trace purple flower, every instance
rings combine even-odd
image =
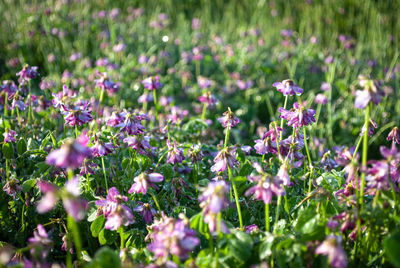
[[[256,182],[257,184],[253,186],[246,191],[245,196],[248,196],[253,194],[253,198],[258,200],[262,200],[266,204],[270,204],[273,196],[280,196],[285,194],[285,191],[281,185],[281,181],[278,179],[264,172],[262,168],[258,163],[254,163],[253,166],[257,171],[260,175],[252,175],[247,178],[252,182]]]
[[[328,102],[328,98],[323,94],[317,94],[315,97],[314,101],[319,104],[326,104]]]
[[[245,90],[252,87],[254,84],[255,83],[251,80],[248,80],[246,81],[238,79],[237,81],[236,79],[236,84],[239,89],[241,90]]]
[[[326,82],[322,82],[320,89],[323,91],[327,91],[331,90],[331,86],[330,84]]]
[[[133,184],[132,185],[128,192],[128,193],[132,194],[133,193],[142,193],[144,196],[147,192],[148,188],[149,187],[157,189],[159,188],[152,182],[159,182],[163,181],[164,177],[159,173],[153,173],[147,174],[145,173],[141,173],[140,175],[134,178],[135,183]]]
[[[91,152],[89,148],[79,140],[69,140],[62,145],[60,149],[54,150],[47,156],[46,161],[47,164],[52,165],[63,168],[70,168],[74,169],[80,167],[84,160],[86,158],[91,156]]]
[[[388,162],[382,160],[380,161],[370,161],[367,163],[373,165],[368,169],[366,178],[367,184],[368,189],[367,192],[372,195],[375,195],[376,191],[379,190],[389,190],[390,188],[390,184],[389,180],[391,179],[388,175],[389,167]]]
[[[236,166],[240,165],[239,164],[238,160],[236,158],[236,149],[235,145],[230,147],[223,148],[221,151],[220,150],[214,159],[215,164],[211,167],[211,171],[216,172],[222,172],[228,169],[228,167],[232,169]]]
[[[107,93],[111,96],[120,90],[120,83],[115,83],[108,77],[106,73],[102,73],[98,72],[97,75],[100,78],[96,80],[95,79],[96,85],[96,86],[103,90],[107,91]]]
[[[115,127],[122,123],[124,121],[124,117],[119,114],[120,113],[113,112],[111,116],[110,116],[106,119],[107,123],[107,126]]]
[[[104,142],[97,138],[95,144],[90,148],[92,152],[92,156],[95,157],[99,157],[107,155],[113,152],[115,149],[116,148],[112,142]]]
[[[358,155],[356,155],[356,159],[353,158],[354,148],[350,149],[350,150],[346,148],[335,148],[334,146],[335,152],[336,150],[337,155],[335,158],[335,162],[341,166],[344,166],[344,170],[347,175],[347,183],[352,182],[355,178],[355,177],[357,170],[355,164],[357,160]]]
[[[394,127],[390,132],[387,137],[387,138],[388,141],[392,140],[393,144],[394,143],[400,144],[400,133],[397,127]]]
[[[199,100],[202,104],[203,103],[207,104],[208,107],[213,107],[217,104],[218,100],[211,92],[207,91],[202,95],[199,97],[198,98],[198,102]]]
[[[376,129],[378,127],[376,122],[372,119],[371,118],[369,123],[368,130],[368,136],[371,137],[374,133],[374,129]],[[365,132],[365,125],[364,125],[360,133],[360,136],[363,136]]]
[[[192,29],[194,30],[198,30],[200,27],[200,20],[197,18],[193,18],[192,21]]]
[[[202,76],[198,76],[197,78],[197,82],[200,88],[205,89],[210,88],[212,86],[213,82],[213,81],[207,78]]]
[[[37,66],[28,67],[30,66],[26,65],[25,65],[21,71],[16,74],[19,78],[18,80],[20,84],[27,82],[32,79],[35,79],[38,75],[39,77],[38,68]]]
[[[170,111],[171,112],[167,115],[167,119],[172,121],[172,123],[176,124],[180,121],[178,120],[183,120],[189,113],[189,111],[188,110],[184,110],[177,106],[173,106]]]
[[[218,118],[218,120],[225,128],[229,128],[230,130],[233,126],[234,127],[241,122],[241,120],[235,116],[235,114],[231,111],[230,107],[228,107],[228,111],[224,112],[222,117]]]
[[[245,229],[246,233],[251,234],[251,233],[255,233],[259,231],[259,227],[255,224],[250,224],[252,225],[245,226]]]
[[[7,93],[9,101],[10,100],[14,97],[15,93],[18,91],[18,87],[15,85],[14,81],[8,80],[6,80],[2,82],[2,85],[0,85],[0,92],[2,92]]]
[[[80,171],[80,175],[82,176],[90,174],[90,175],[94,175],[95,173],[94,169],[98,167],[98,165],[91,160],[85,159],[85,160],[82,165]]]
[[[292,109],[290,110],[285,110],[285,109],[281,107],[277,110],[281,113],[282,118],[287,120],[288,121],[288,125],[296,128],[309,125],[316,121],[315,118],[315,110],[306,108],[301,104],[297,102],[295,102]]]
[[[336,268],[345,268],[347,265],[347,260],[346,255],[344,250],[341,246],[340,244],[341,240],[341,237],[331,235],[327,237],[325,241],[318,246],[315,251],[316,254],[320,254],[328,256],[327,257],[331,267]]]
[[[188,151],[188,155],[192,160],[193,163],[198,162],[202,160],[204,155],[203,154],[199,145],[192,145]]]
[[[89,107],[90,103],[85,101],[78,105],[77,105],[71,108],[71,107],[62,106],[62,112],[64,115],[65,125],[69,125],[73,127],[76,126],[80,126],[89,122],[93,120],[93,118],[89,109]]]
[[[302,164],[302,160],[304,156],[301,152],[302,149],[305,145],[304,141],[304,137],[301,133],[297,133],[294,137],[291,135],[287,138],[281,141],[279,147],[280,145],[280,150],[281,156],[285,157],[293,167],[298,167]]]
[[[139,135],[137,136],[130,136],[122,140],[125,144],[126,142],[128,146],[135,150],[140,154],[144,155],[147,154],[151,147],[149,141],[150,139],[151,138]]]
[[[5,130],[7,131],[3,133],[4,138],[4,142],[6,143],[11,142],[16,142],[16,137],[15,139],[16,133],[16,132],[10,129],[7,129],[9,130]]]
[[[227,194],[229,191],[229,185],[225,181],[222,180],[218,181],[213,181],[209,183],[207,187],[199,198],[200,206],[203,210],[202,213],[204,217],[204,221],[209,225],[210,232],[214,233],[217,229],[217,220],[218,222],[217,216],[219,212],[220,212],[228,206]],[[225,224],[221,219],[221,231],[228,234],[229,230]]]
[[[51,183],[45,181],[41,181],[38,183],[40,190],[44,194],[42,198],[39,202],[37,206],[37,211],[41,214],[45,213],[53,209],[57,203],[60,197],[62,199],[64,207],[67,213],[73,217],[77,221],[82,220],[88,207],[88,202],[80,197],[79,179],[75,177],[67,181],[63,189],[61,189],[55,185]]]
[[[135,114],[124,111],[124,112],[119,115],[123,118],[123,122],[117,125],[116,126],[116,127],[120,127],[120,132],[125,132],[129,135],[134,135],[143,134],[145,128],[141,123],[142,120],[147,120],[148,116],[145,114]]]
[[[277,90],[283,94],[285,96],[301,95],[303,93],[303,89],[297,86],[292,80],[289,79],[285,80],[281,81],[283,82],[276,82],[272,85],[277,88]]]
[[[121,225],[127,226],[134,223],[134,218],[131,209],[125,205],[123,203],[128,201],[128,197],[120,195],[119,191],[114,187],[109,189],[108,194],[106,199],[98,200],[96,201],[96,205],[101,209],[101,213],[104,215],[107,220],[105,224],[105,228],[114,231],[118,229]]]
[[[18,180],[14,178],[10,178],[5,184],[3,187],[3,192],[4,190],[7,194],[15,199],[16,198],[16,194],[22,191],[22,187],[18,185],[19,181]]]
[[[178,163],[182,163],[182,162],[184,159],[183,150],[177,147],[177,144],[175,140],[173,145],[170,144],[169,140],[167,140],[168,152],[167,159],[167,163],[171,163],[173,165]]]
[[[142,215],[144,220],[146,224],[150,224],[153,220],[154,216],[155,213],[156,215],[156,210],[152,208],[151,204],[147,203],[143,203],[139,202],[139,204],[135,209],[134,207],[134,211],[138,212]]]
[[[154,101],[154,97],[153,94],[151,94],[147,92],[146,92],[138,98],[138,102],[141,103],[147,103],[152,102]]]
[[[53,242],[49,237],[43,225],[40,224],[37,226],[37,230],[33,232],[34,236],[28,239],[29,243],[28,247],[32,249],[30,251],[32,255],[33,256],[39,260],[44,261],[51,249],[53,244]]]
[[[170,218],[163,215],[160,219],[155,221],[152,225],[148,227],[149,233],[147,237],[151,242],[147,248],[153,253],[159,264],[165,263],[168,261],[170,254],[182,259],[187,258],[189,255],[200,242],[200,241],[196,236],[196,232],[188,227],[190,221],[181,214],[179,219]]]
[[[256,145],[255,143],[254,149],[255,148],[257,153],[261,155],[266,155],[264,154],[270,153],[277,154],[276,135],[280,135],[278,134],[283,130],[279,127],[277,127],[276,132],[274,127],[271,123],[268,131],[264,133],[262,139],[259,139],[255,140]]]
[[[385,92],[382,89],[382,83],[376,80],[374,80],[370,79],[365,76],[361,75],[360,74],[358,78],[359,82],[359,85],[364,88],[361,92],[361,90],[357,90],[355,93],[356,97],[355,102],[355,107],[359,109],[362,109],[366,107],[371,100],[375,105],[377,105],[381,102],[383,97],[385,96]]]
[[[159,76],[154,76],[156,77],[149,77],[143,80],[142,83],[145,89],[154,90],[156,90],[162,87],[164,85],[158,81],[160,80]]]

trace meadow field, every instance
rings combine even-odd
[[[0,5],[0,242],[0,267],[332,267],[400,267],[400,144],[399,57],[400,25],[398,17],[400,1],[354,0],[162,0],[113,1],[109,0],[1,0]]]

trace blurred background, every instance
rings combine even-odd
[[[290,78],[305,91],[301,99],[318,111],[319,121],[311,132],[316,139],[310,143],[316,153],[320,143],[354,145],[363,123],[363,112],[354,108],[354,93],[358,86],[357,77],[361,74],[383,81],[385,91],[389,96],[371,112],[378,126],[377,133],[370,141],[371,146],[378,148],[392,127],[400,122],[400,106],[398,100],[399,72],[399,32],[398,13],[400,1],[311,0],[285,1],[254,0],[250,1],[212,0],[80,1],[76,0],[28,1],[2,0],[0,6],[0,80],[16,79],[16,73],[26,64],[39,67],[41,78],[33,88],[35,94],[51,100],[51,92],[60,92],[63,82],[89,99],[95,97],[95,72],[105,72],[115,81],[121,83],[121,91],[107,100],[109,105],[119,109],[140,109],[144,105],[137,100],[144,93],[140,81],[151,75],[159,75],[164,86],[158,94],[164,99],[163,112],[164,116],[175,114],[182,124],[189,124],[192,117],[200,117],[202,106],[197,97],[209,90],[219,101],[214,110],[210,110],[207,117],[213,125],[208,136],[217,141],[223,133],[215,119],[229,107],[245,122],[232,132],[237,143],[251,144],[262,127],[279,118],[276,110],[283,105],[284,97],[271,86],[275,82]],[[326,103],[315,103],[316,94],[321,94],[327,99]],[[290,108],[294,99],[288,102]]]

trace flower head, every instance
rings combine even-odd
[[[328,236],[324,242],[323,242],[316,248],[315,253],[318,254],[326,255],[328,258],[331,267],[336,268],[345,268],[347,265],[347,260],[345,252],[343,248],[342,248],[340,244],[341,241],[341,237],[331,235],[329,236]]]
[[[91,152],[89,148],[78,139],[76,140],[69,140],[62,145],[60,149],[54,150],[48,155],[46,159],[46,163],[52,165],[63,168],[70,168],[74,169],[80,167],[84,160],[86,158],[91,156]]]
[[[199,100],[202,104],[203,103],[207,104],[208,107],[213,107],[217,104],[218,100],[211,92],[207,91],[208,92],[202,93],[204,94],[199,97],[198,98],[198,102]]]
[[[223,148],[221,151],[220,150],[214,159],[215,164],[211,167],[211,171],[216,172],[222,172],[228,169],[229,166],[232,169],[239,164],[238,160],[236,158],[236,149],[235,145],[230,147]]]
[[[174,164],[181,163],[184,159],[183,150],[179,148],[178,147],[176,142],[175,140],[173,145],[170,144],[169,140],[167,140],[168,149],[167,162],[168,163]]]
[[[102,73],[98,72],[97,75],[99,77],[96,81],[95,79],[96,85],[96,86],[103,90],[107,91],[107,93],[111,96],[120,90],[120,83],[116,83],[111,80],[112,79],[107,76],[107,73]]]
[[[5,130],[7,131],[3,133],[4,138],[4,142],[6,143],[11,142],[16,142],[15,135],[16,137],[16,132],[10,129],[7,129],[9,130]]]
[[[30,81],[28,80],[35,79],[38,75],[39,77],[38,68],[37,66],[33,66],[31,67],[27,65],[25,65],[21,71],[16,74],[20,78],[18,79],[19,83],[22,83]]]
[[[123,204],[129,200],[126,196],[120,195],[119,191],[114,187],[109,189],[106,199],[96,201],[96,205],[101,209],[101,213],[104,215],[107,220],[105,224],[105,228],[114,231],[118,229],[121,225],[127,226],[134,223],[134,218],[131,209],[127,206]]]
[[[392,140],[394,144],[395,143],[400,144],[400,132],[397,127],[394,127],[390,132],[388,135],[387,139],[388,141]]]
[[[158,80],[160,80],[159,76],[154,76],[156,77],[149,77],[143,80],[142,83],[145,89],[154,90],[156,90],[162,87],[164,85]]]
[[[255,148],[257,153],[261,155],[266,155],[264,154],[270,153],[277,154],[277,150],[276,137],[283,130],[279,127],[275,128],[271,123],[268,131],[264,133],[263,137],[260,139],[255,140],[256,145],[255,143],[254,149]]]
[[[132,194],[133,193],[142,193],[144,196],[147,192],[148,188],[149,187],[157,189],[159,188],[153,183],[163,181],[164,177],[159,173],[151,173],[149,174],[145,173],[141,173],[140,175],[134,178],[135,183],[133,184],[132,185],[128,192],[128,193]]]
[[[136,136],[128,136],[128,137],[123,139],[123,142],[127,144],[130,147],[138,152],[138,153],[143,155],[148,154],[149,151],[151,147],[149,142],[150,138],[146,136],[138,135]]]
[[[276,82],[272,85],[275,87],[276,87],[279,92],[283,93],[284,97],[285,96],[301,95],[303,93],[303,89],[297,86],[292,80],[288,79],[286,80],[281,81],[283,82]]]
[[[297,102],[295,102],[292,109],[290,110],[285,110],[285,109],[281,107],[277,110],[281,113],[282,118],[287,120],[289,126],[292,126],[296,128],[309,125],[316,121],[315,116],[315,110],[306,108],[301,104]]]
[[[359,109],[362,109],[366,107],[371,100],[375,105],[376,105],[380,103],[382,99],[385,95],[384,91],[381,89],[382,85],[382,83],[376,80],[374,80],[370,79],[365,76],[361,75],[360,74],[358,78],[359,80],[359,85],[364,88],[361,92],[361,90],[357,90],[355,93],[356,97],[355,102],[355,107]]]
[[[230,130],[233,126],[234,127],[241,122],[241,120],[235,116],[235,114],[231,111],[230,107],[228,107],[228,111],[224,112],[222,117],[218,118],[218,120],[225,128],[229,128]]]
[[[43,261],[48,255],[52,247],[53,243],[53,242],[49,237],[43,225],[39,224],[36,229],[33,233],[34,236],[28,239],[29,243],[29,248],[31,248],[30,253],[37,259]]]
[[[257,184],[253,186],[246,191],[245,196],[248,196],[252,194],[254,198],[258,200],[262,200],[266,204],[270,204],[273,196],[280,196],[285,194],[285,191],[281,185],[281,181],[275,177],[272,176],[264,172],[262,168],[258,163],[252,164],[259,174],[257,175],[252,175],[247,178],[252,182],[256,182]]]
[[[64,115],[65,125],[76,126],[80,126],[89,122],[93,120],[93,117],[89,108],[90,103],[86,101],[85,103],[85,101],[80,104],[72,107],[63,106],[61,107],[63,111],[62,112]]]

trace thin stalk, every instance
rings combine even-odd
[[[162,160],[169,151],[168,149],[167,151],[163,153],[163,154],[159,160],[155,168],[156,171],[158,167]]]
[[[203,105],[202,116],[201,117],[202,121],[205,121],[206,119],[207,105],[207,103],[204,103]]]
[[[266,228],[265,226],[267,232],[271,231],[270,230],[270,226],[269,211],[269,204],[265,204],[265,224]]]
[[[158,210],[159,210],[160,216],[162,211],[156,197],[153,193],[151,193],[149,194],[153,197],[152,198],[154,201]]]
[[[123,226],[122,225],[119,229],[120,239],[120,248],[121,250],[124,249],[125,245],[125,241],[124,234]]]
[[[230,167],[228,165],[228,171],[229,179],[232,183],[233,188],[235,197],[235,201],[236,203],[239,220],[241,230],[243,231],[243,224],[241,211],[238,194],[235,181],[232,175],[232,171]]]
[[[286,109],[288,99],[288,95],[286,95],[284,103],[284,105],[283,109]],[[283,126],[284,120],[285,119],[281,118],[281,121],[280,126],[282,130],[283,128]],[[282,140],[283,132],[281,132],[280,135],[280,140]]]
[[[365,115],[365,127],[363,141],[363,146],[362,163],[362,167],[365,167],[367,162],[368,150],[368,132],[370,117],[370,106],[369,104],[366,108]],[[362,211],[365,182],[365,179],[366,175],[364,170],[361,175],[361,179],[360,196],[360,207]]]
[[[277,232],[278,223],[279,219],[279,215],[281,202],[282,197],[283,196],[279,195],[277,201],[276,214],[275,219],[274,230],[274,234],[278,233]]]
[[[108,185],[106,172],[104,160],[104,156],[101,156],[102,168],[105,181],[106,192],[107,191],[108,193]]]
[[[153,95],[154,99],[153,101],[154,101],[155,108],[156,118],[156,122],[158,119],[158,110],[157,95],[155,88],[153,91]]]
[[[311,193],[313,174],[313,167],[310,155],[308,148],[306,132],[305,126],[303,126],[303,130],[305,146],[306,151],[308,159],[310,172],[309,182],[309,186],[308,193]]]
[[[79,229],[76,222],[72,216],[68,215],[67,219],[68,229],[73,238],[76,251],[78,259],[81,260],[82,258],[82,253],[81,255],[82,248],[82,244],[80,238]],[[70,242],[68,247],[70,247],[71,243]]]

